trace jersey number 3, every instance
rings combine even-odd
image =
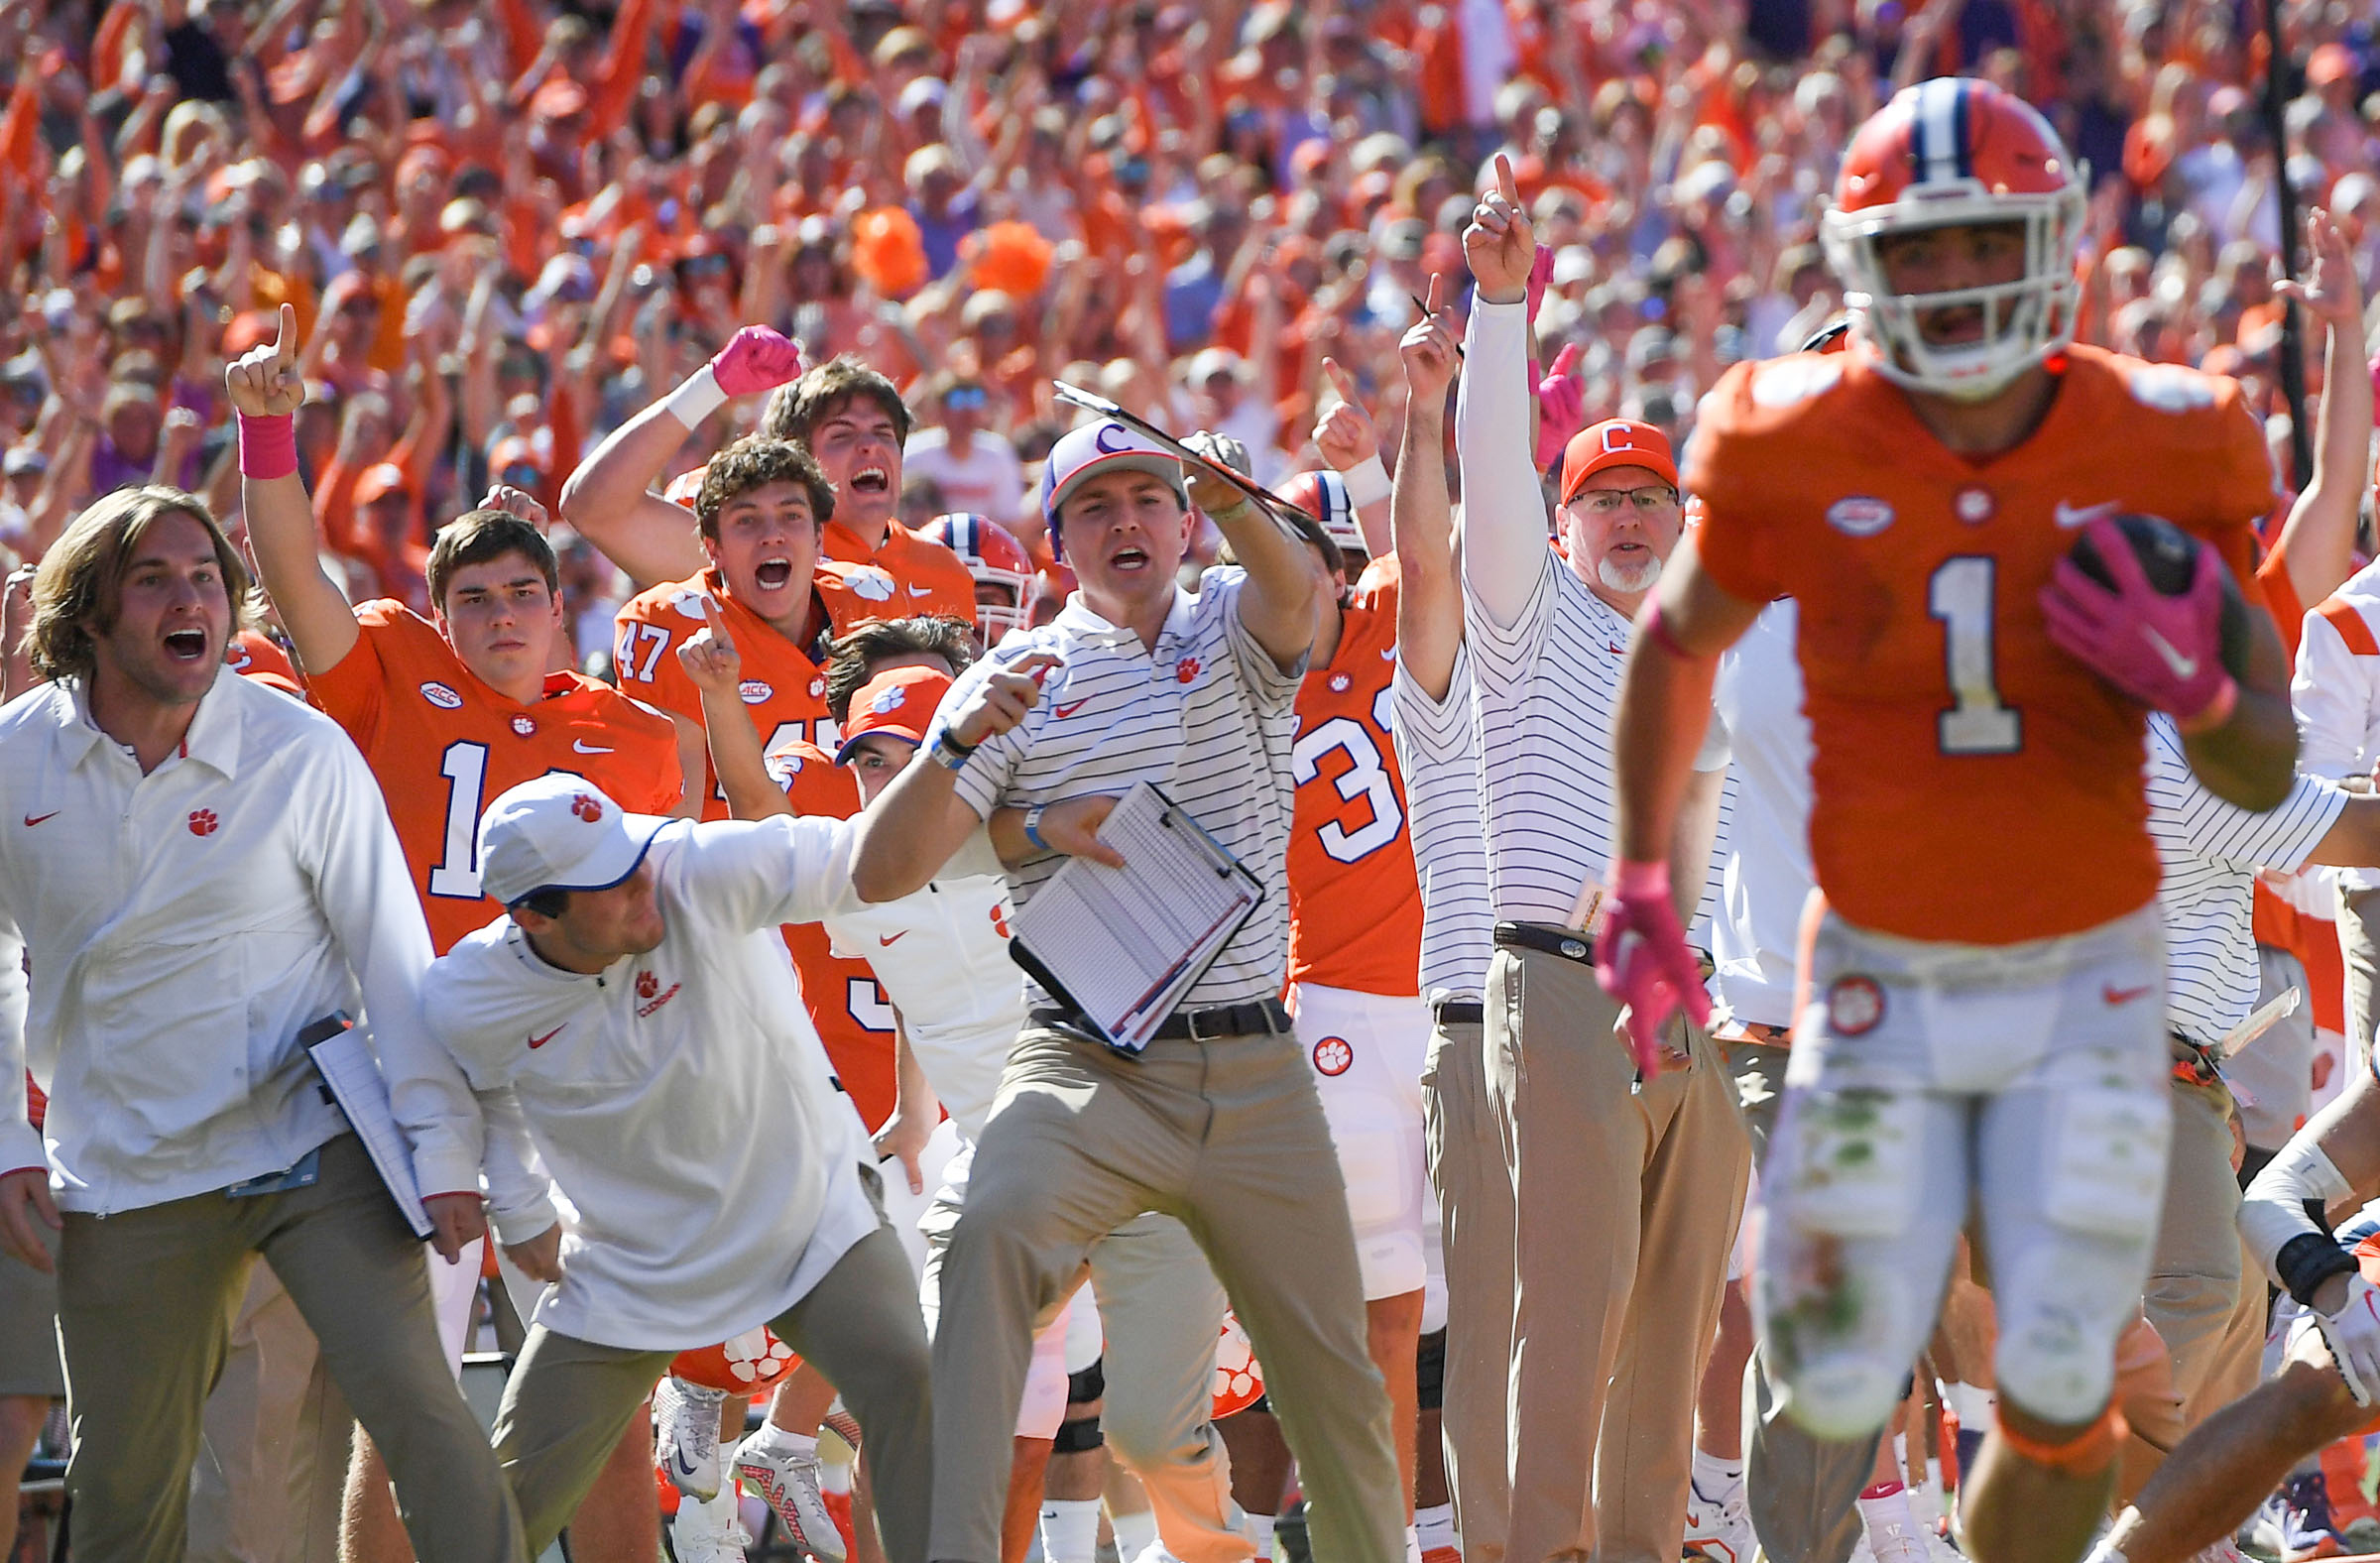
[[[1355,718],[1337,715],[1315,726],[1295,742],[1292,754],[1294,782],[1301,786],[1317,778],[1321,757],[1335,749],[1345,752],[1352,764],[1334,782],[1339,796],[1348,802],[1366,798],[1371,818],[1351,831],[1335,818],[1321,826],[1317,836],[1331,858],[1343,863],[1355,863],[1396,840],[1402,825],[1402,810],[1377,745]]]
[[[1938,743],[1947,756],[2013,754],[2022,747],[2022,713],[2003,703],[1996,685],[1993,642],[1995,560],[1987,556],[1956,556],[1941,564],[1929,581],[1929,614],[1945,624],[1945,663],[1954,704],[1938,714]]]

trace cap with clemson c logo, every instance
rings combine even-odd
[[[1674,489],[1679,483],[1674,454],[1668,438],[1655,425],[1635,420],[1615,419],[1594,424],[1574,436],[1566,446],[1561,476],[1560,494],[1565,505],[1575,499],[1584,480],[1598,472],[1619,466],[1637,466],[1657,473]]]
[[[914,745],[923,743],[930,721],[953,680],[937,668],[911,665],[891,669],[879,674],[853,696],[835,760],[838,765],[848,764],[859,739],[873,733],[884,733]]]
[[[1181,460],[1144,435],[1112,418],[1069,430],[1052,448],[1046,461],[1040,492],[1040,507],[1049,526],[1052,547],[1063,554],[1057,532],[1060,507],[1090,478],[1112,470],[1142,470],[1164,479],[1187,508],[1188,502]]]
[[[597,786],[581,778],[557,771],[514,786],[499,796],[483,814],[478,836],[483,893],[507,907],[542,890],[595,891],[616,887],[636,872],[656,833],[670,821],[664,817],[627,813]]]

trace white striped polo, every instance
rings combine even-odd
[[[1392,677],[1392,734],[1405,786],[1408,823],[1423,902],[1419,965],[1419,988],[1430,1001],[1483,999],[1492,948],[1493,913],[1480,814],[1478,751],[1473,723],[1472,671],[1468,650],[1459,642],[1446,698],[1436,701],[1413,679],[1400,656]]]
[[[2292,873],[2303,866],[2345,807],[2348,794],[2331,782],[2301,772],[2285,801],[2268,812],[2249,812],[2214,796],[2193,775],[2171,717],[2156,712],[2149,717],[2147,790],[2150,828],[2165,871],[2158,899],[2167,938],[2168,1025],[2195,1041],[2211,1043],[2252,1013],[2261,978],[2252,928],[2252,891],[2257,867]]]
[[[956,776],[958,796],[985,819],[999,806],[1025,807],[1088,795],[1121,795],[1142,780],[1157,785],[1256,878],[1264,900],[1182,1002],[1190,1009],[1279,998],[1286,976],[1287,928],[1286,853],[1292,814],[1293,707],[1305,661],[1283,670],[1242,622],[1237,608],[1247,572],[1229,565],[1207,571],[1196,594],[1179,590],[1152,653],[1132,630],[1108,623],[1076,595],[1046,627],[1013,632],[954,683],[936,715],[937,730],[996,669],[1037,653],[1052,655],[1063,664],[1044,679],[1041,697],[1020,725],[984,743]],[[1009,874],[1013,900],[1022,907],[1066,860],[1055,855],[1034,859]],[[1026,984],[1029,1002],[1047,1002],[1037,985]]]

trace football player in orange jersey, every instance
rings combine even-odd
[[[310,697],[353,737],[382,786],[438,952],[502,914],[480,892],[476,825],[483,802],[521,782],[559,769],[581,775],[644,811],[677,808],[684,788],[672,734],[657,715],[597,681],[552,668],[568,648],[554,553],[532,522],[502,509],[472,510],[441,530],[427,568],[434,624],[386,599],[351,607],[321,566],[312,508],[301,478],[293,470],[283,477],[243,479],[243,512],[259,575],[309,677]],[[284,304],[278,341],[256,347],[227,371],[229,397],[242,421],[290,416],[302,401],[294,312]],[[615,1459],[589,1502],[587,1531],[608,1560],[649,1557],[659,1539],[638,1463]],[[348,1527],[366,1557],[409,1557],[377,1453],[359,1432],[348,1495]],[[508,1190],[491,1186],[495,1223],[514,1261],[536,1278],[549,1279],[560,1233],[549,1204],[509,1205]],[[635,1453],[647,1435],[634,1425],[622,1445]]]
[[[834,489],[837,503],[822,540],[822,556],[855,568],[857,581],[872,582],[871,569],[889,577],[898,599],[876,616],[888,618],[931,614],[971,620],[976,598],[972,574],[951,550],[911,532],[897,521],[904,444],[913,420],[891,380],[847,355],[811,369],[773,394],[763,420],[764,432],[795,440],[811,451]]]
[[[1930,1329],[1969,1202],[1980,1212],[1997,1294],[1999,1415],[1964,1502],[1971,1551],[1989,1563],[2072,1563],[2103,1511],[2124,1424],[2111,1403],[2115,1341],[2136,1313],[2157,1224],[2168,1139],[2162,941],[2142,769],[2145,707],[2173,713],[2199,779],[2241,807],[2269,809],[2289,787],[2295,745],[2278,638],[2256,613],[2238,668],[2222,660],[2223,569],[2248,574],[2253,523],[2273,501],[2261,431],[2234,383],[2071,344],[2084,189],[2054,131],[2022,101],[1981,81],[1943,77],[1901,92],[1853,137],[1823,232],[1857,321],[1850,351],[1738,365],[1703,401],[1686,477],[1707,517],[1676,552],[1640,619],[1617,707],[1618,844],[1596,959],[1642,1054],[1679,1005],[1704,1014],[1709,1002],[1681,937],[1661,848],[1709,713],[1716,659],[1774,597],[1794,596],[1815,754],[1810,837],[1819,892],[1804,925],[1802,1011],[1786,1103],[1764,1177],[1769,1214],[1756,1292],[1761,1331],[1791,1412],[1821,1437],[1862,1436],[1881,1424]],[[2176,597],[2155,591],[2109,516],[2160,515],[2198,538],[2193,582]],[[1525,233],[1502,174],[1482,226]],[[2087,534],[2114,585],[2095,584],[2067,554]]]

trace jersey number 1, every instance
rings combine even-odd
[[[460,740],[448,746],[441,758],[441,775],[450,782],[439,861],[428,874],[427,889],[431,895],[477,901],[483,895],[476,860],[476,838],[488,758],[486,745]]]
[[[1938,743],[1947,755],[2012,754],[2022,747],[2021,713],[2003,703],[1995,682],[1993,627],[1995,560],[1987,556],[1956,556],[1941,564],[1929,581],[1929,613],[1945,624],[1945,662],[1954,704],[1938,714]]]

